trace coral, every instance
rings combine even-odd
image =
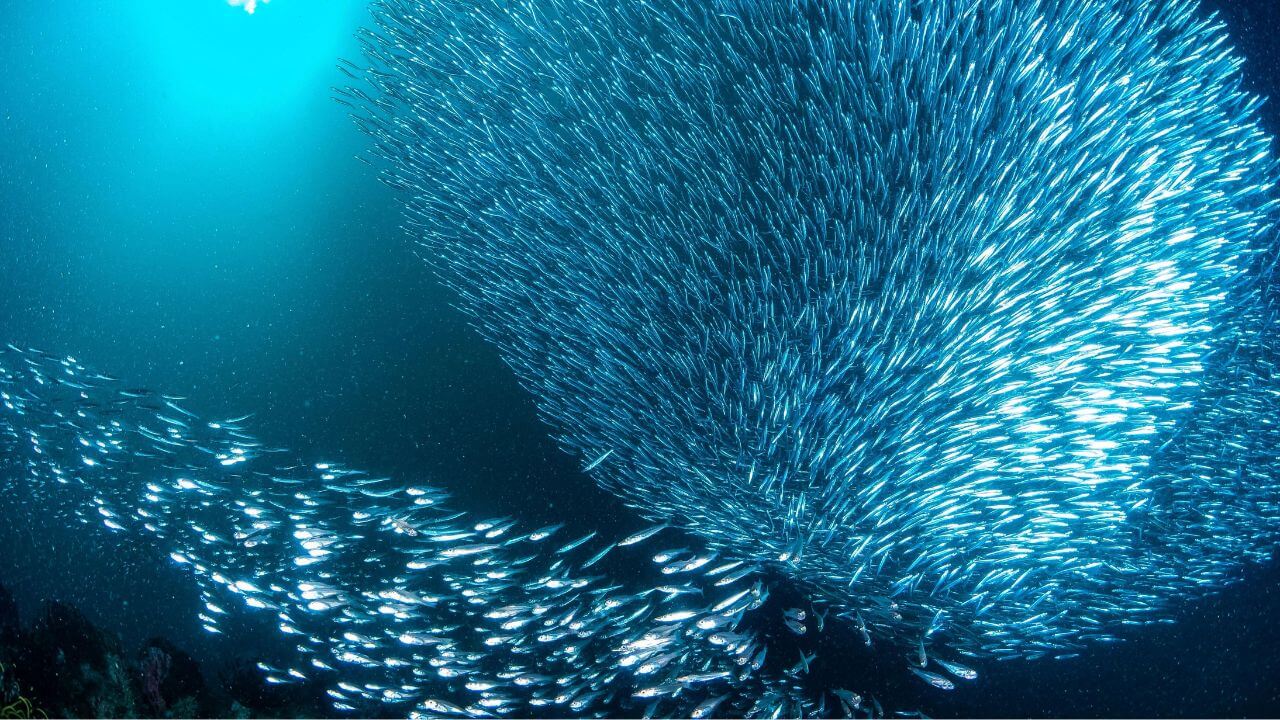
[[[184,696],[175,700],[166,714],[167,718],[193,718],[202,717],[199,701],[195,697],[189,696]]]
[[[4,586],[0,585],[0,648],[12,646],[19,632],[20,619],[16,602],[12,595]]]
[[[161,690],[161,686],[168,676],[172,662],[170,656],[160,648],[153,645],[144,649],[139,665],[143,698],[156,710],[162,713],[168,708]]]
[[[4,720],[25,720],[31,718],[48,718],[47,714],[33,705],[31,701],[24,697],[18,696],[17,698],[0,708],[0,717]]]
[[[139,713],[131,674],[119,655],[111,654],[106,659],[105,665],[101,667],[82,666],[82,681],[91,717],[112,718],[136,717]]]
[[[28,698],[21,694],[21,690],[15,673],[1,661],[0,663],[0,720],[25,720],[29,718],[47,718],[47,714],[39,708]],[[4,588],[0,587],[1,594]]]
[[[271,707],[251,703],[242,704],[208,690],[199,664],[188,654],[164,638],[151,638],[137,653],[136,662],[129,664],[115,637],[99,629],[74,607],[62,602],[48,602],[32,627],[23,629],[16,621],[16,607],[9,605],[15,620],[0,644],[0,719],[54,716],[79,717],[153,717],[157,718],[281,716],[319,716],[323,710],[323,705],[283,702]],[[0,603],[10,595],[0,585]],[[247,678],[246,688],[256,680],[261,686],[261,678]]]
[[[178,717],[198,715],[213,705],[198,665],[190,655],[163,638],[156,637],[147,641],[139,653],[137,662],[139,685],[146,703],[155,713],[170,717]]]
[[[39,668],[39,672],[25,673],[23,682],[32,695],[49,704],[48,709],[55,714],[70,716],[132,716],[136,714],[131,683],[121,667],[119,641],[97,628],[79,611],[65,602],[48,602],[32,628],[23,635],[18,654],[19,663],[25,668]]]

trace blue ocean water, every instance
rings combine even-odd
[[[186,396],[188,404],[210,417],[254,413],[255,433],[308,459],[338,455],[347,464],[445,485],[464,509],[519,516],[530,524],[567,521],[575,531],[615,525],[622,533],[643,526],[619,501],[596,487],[549,439],[527,394],[427,272],[401,227],[400,204],[369,167],[353,159],[369,144],[330,96],[345,81],[333,61],[360,54],[353,36],[368,15],[360,2],[319,4],[277,0],[248,13],[209,0],[178,4],[54,2],[10,8],[0,29],[0,184],[0,338],[75,356],[136,384]],[[1065,661],[1002,664],[986,671],[980,684],[941,699],[911,685],[901,692],[938,715],[1061,716],[1268,716],[1280,712],[1277,572],[1273,564],[1217,597],[1186,607],[1177,625],[1136,631],[1132,641]],[[148,548],[122,545],[58,524],[29,506],[7,502],[0,531],[0,579],[30,615],[46,597],[67,600],[133,646],[158,633],[215,663],[254,651],[257,635],[208,636],[191,613],[195,593],[178,570],[154,562]],[[1245,62],[1246,84],[1257,94],[1280,97],[1280,13],[1272,2],[1207,3],[1222,14]],[[840,673],[844,637],[835,634],[819,648],[831,673]],[[1261,110],[1267,131],[1280,134],[1280,109],[1272,102]]]

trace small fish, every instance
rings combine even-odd
[[[798,663],[790,668],[787,672],[792,675],[807,674],[810,672],[810,664],[817,656],[816,652],[807,654],[800,650]]]
[[[671,549],[660,551],[654,555],[652,559],[654,563],[658,563],[660,564],[669,562],[684,553],[688,552],[688,550],[684,548],[679,548],[677,549]]]
[[[701,720],[705,718],[710,718],[719,706],[728,698],[728,694],[723,695],[707,699],[694,708],[690,715],[693,720]]]
[[[564,527],[563,523],[551,525],[540,528],[531,533],[527,539],[531,542],[538,542],[545,539],[558,531]]]
[[[591,567],[601,560],[611,551],[616,547],[616,544],[610,544],[605,547],[583,563],[580,567],[580,569],[586,569]]]
[[[725,669],[721,671],[700,673],[695,673],[681,676],[676,678],[676,682],[682,683],[686,685],[693,685],[722,680],[727,680],[731,678],[731,673]]]
[[[665,524],[651,527],[628,536],[617,543],[617,546],[622,547],[633,545],[641,542],[652,537],[669,526]]]
[[[932,672],[915,667],[910,667],[911,672],[918,676],[932,686],[944,690],[954,690],[955,686],[953,682],[945,677]]]
[[[590,472],[600,465],[603,462],[614,453],[614,449],[610,449],[605,452],[596,458],[583,468],[583,472]]]
[[[439,553],[440,557],[447,558],[455,558],[490,552],[497,549],[502,546],[494,544],[474,544],[472,545],[464,545],[447,548]]]
[[[842,705],[846,715],[853,716],[857,710],[860,710],[862,705],[862,697],[858,694],[845,689],[837,689],[831,689],[832,694],[835,695]]]
[[[434,715],[469,715],[464,709],[454,704],[444,700],[430,698],[422,700],[418,703],[418,707]]]
[[[786,628],[795,635],[802,636],[807,633],[807,626],[787,616],[783,621]]]
[[[974,670],[957,662],[944,660],[935,656],[932,660],[949,673],[961,679],[968,680],[976,680],[979,674]]]
[[[922,639],[917,641],[917,645],[915,649],[915,655],[912,660],[919,668],[926,668],[928,665],[929,659]]]
[[[865,647],[871,648],[872,644],[872,638],[867,625],[859,612],[856,616],[856,626],[863,640]]]
[[[592,539],[597,533],[596,531],[592,531],[581,537],[568,543],[555,551],[555,555],[564,555],[579,547]]]
[[[757,671],[763,668],[767,655],[767,646],[762,646],[752,657],[749,662],[749,664],[752,669]]]
[[[752,589],[748,588],[737,593],[729,597],[712,607],[712,612],[717,613],[723,612],[748,596],[752,593]]]
[[[692,618],[698,615],[697,611],[686,610],[672,612],[655,618],[656,622],[663,623],[668,623],[681,622]]]

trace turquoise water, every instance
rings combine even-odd
[[[358,58],[356,32],[369,15],[362,1],[311,3],[277,0],[251,15],[216,0],[177,3],[47,3],[8,13],[0,28],[1,98],[0,329],[25,344],[79,354],[129,381],[189,397],[200,412],[230,416],[253,412],[255,433],[309,457],[338,455],[346,462],[445,484],[467,504],[494,514],[520,509],[533,523],[563,515],[556,509],[589,498],[592,509],[615,508],[547,438],[525,393],[432,281],[401,228],[400,207],[370,167],[355,159],[369,144],[331,92],[346,79],[335,67],[339,58]],[[48,596],[70,600],[135,643],[156,632],[187,637],[189,644],[230,655],[239,648],[206,638],[187,607],[188,583],[139,553],[53,526],[47,518],[10,507],[16,523],[5,530],[16,552],[0,555],[0,579],[14,591],[28,615]],[[570,524],[593,525],[592,518],[571,513]]]
[[[351,465],[430,479],[451,489],[464,507],[540,521],[567,520],[588,530],[609,522],[637,522],[553,446],[527,398],[492,349],[480,340],[426,271],[400,226],[400,207],[369,166],[354,160],[368,146],[330,90],[345,81],[334,61],[360,55],[354,34],[367,17],[363,3],[274,0],[252,14],[213,0],[178,3],[45,3],[7,12],[0,32],[0,189],[0,338],[77,357],[134,383],[178,394],[210,417],[255,412],[256,434],[308,457],[337,454]],[[1275,714],[1274,610],[1280,609],[1271,572],[1218,600],[1189,611],[1181,632],[1159,630],[1144,644],[1099,652],[1073,664],[1011,668],[952,710],[1012,714]],[[30,613],[46,597],[67,598],[133,645],[158,632],[216,659],[245,651],[243,639],[206,637],[189,614],[191,591],[175,571],[154,565],[145,550],[114,547],[63,529],[25,507],[7,507],[13,523],[1,531],[0,577]],[[1280,97],[1280,50],[1271,30],[1280,19],[1265,2],[1225,6],[1255,91]],[[1270,133],[1280,131],[1274,101],[1263,111]]]

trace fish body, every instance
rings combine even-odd
[[[961,679],[968,680],[976,680],[978,676],[978,672],[958,662],[944,660],[935,656],[933,660],[936,664],[952,675]]]
[[[945,690],[954,690],[955,686],[953,682],[947,678],[927,670],[911,667],[910,671],[933,687]]]

